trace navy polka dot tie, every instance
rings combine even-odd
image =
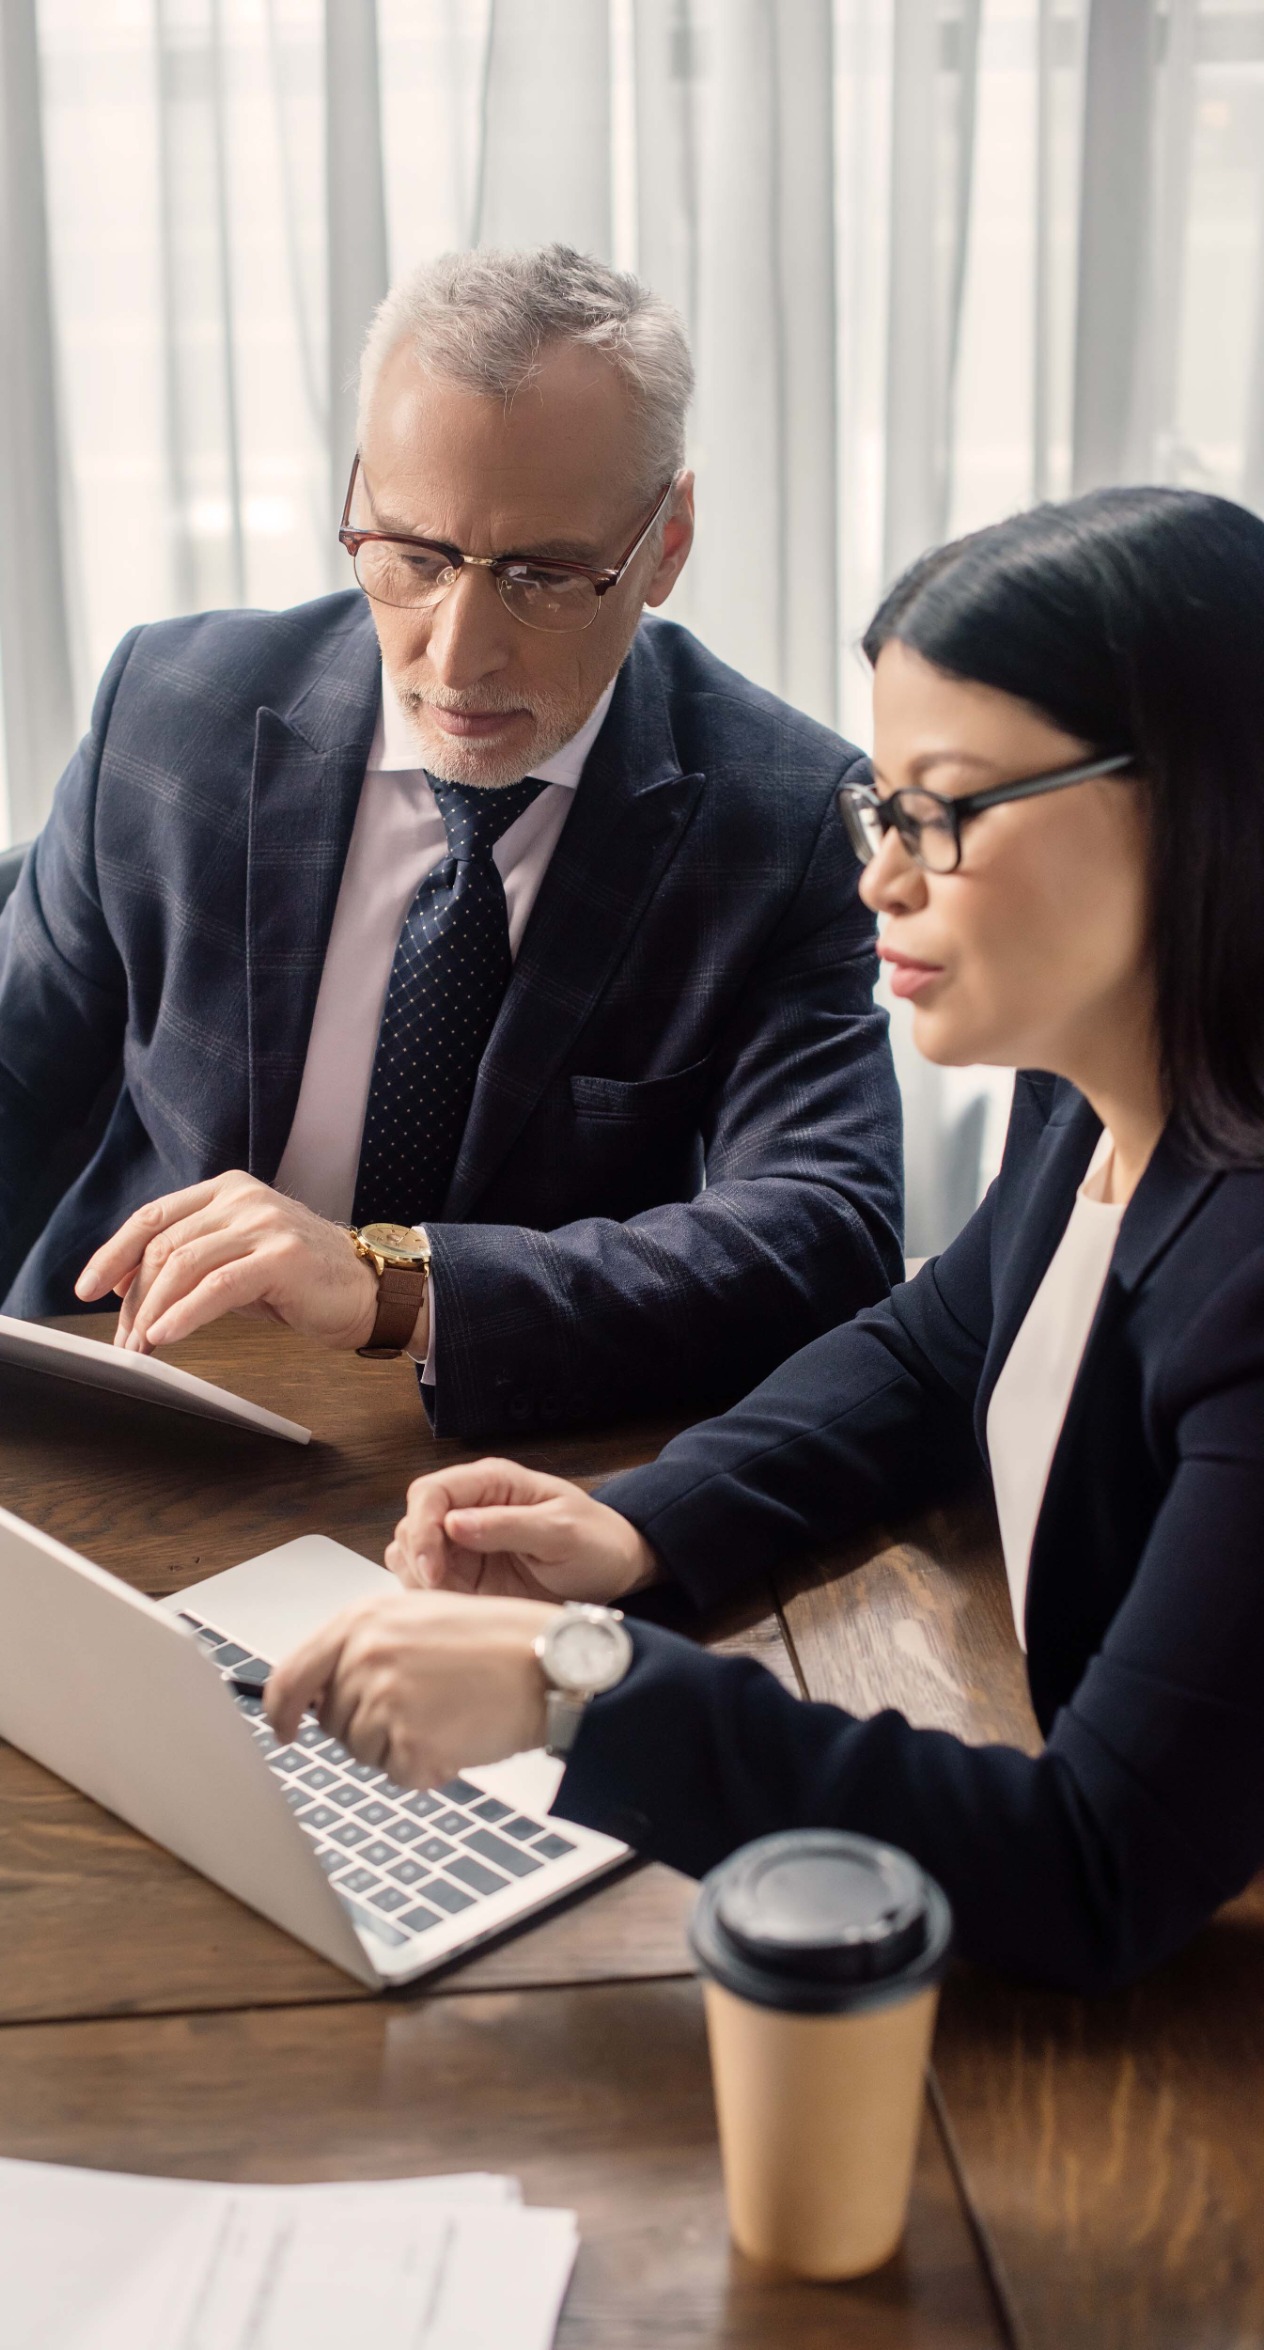
[[[546,786],[531,777],[506,787],[463,786],[429,779],[446,828],[449,856],[422,880],[404,921],[393,961],[370,1085],[353,1212],[356,1225],[380,1221],[414,1224],[439,1214],[452,1176],[482,1057],[512,972],[504,885],[491,855],[496,842]]]

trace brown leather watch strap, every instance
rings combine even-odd
[[[428,1266],[420,1265],[413,1267],[386,1266],[379,1279],[377,1314],[369,1341],[357,1350],[360,1356],[371,1359],[388,1359],[398,1357],[410,1340],[425,1297],[428,1281]]]

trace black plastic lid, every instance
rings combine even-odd
[[[736,1994],[760,2004],[809,2012],[836,2012],[883,2003],[938,1980],[948,1956],[952,1912],[939,1886],[905,1853],[858,1835],[823,1829],[784,1832],[760,1839],[740,1849],[708,1875],[700,1888],[690,1927],[691,1948],[701,1971]]]

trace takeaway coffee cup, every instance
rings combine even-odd
[[[700,1887],[689,1936],[703,1982],[729,2220],[733,2240],[746,2255],[805,2277],[835,2280],[867,2273],[892,2255],[903,2231],[923,2100],[924,2073],[951,1930],[951,1912],[940,1888],[904,1853],[860,1836],[825,1829],[779,1833],[748,1844],[711,1872]]]

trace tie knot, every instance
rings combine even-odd
[[[470,786],[429,779],[444,821],[450,853],[459,865],[477,858],[487,858],[504,833],[546,786],[542,781],[529,777],[509,786]]]

